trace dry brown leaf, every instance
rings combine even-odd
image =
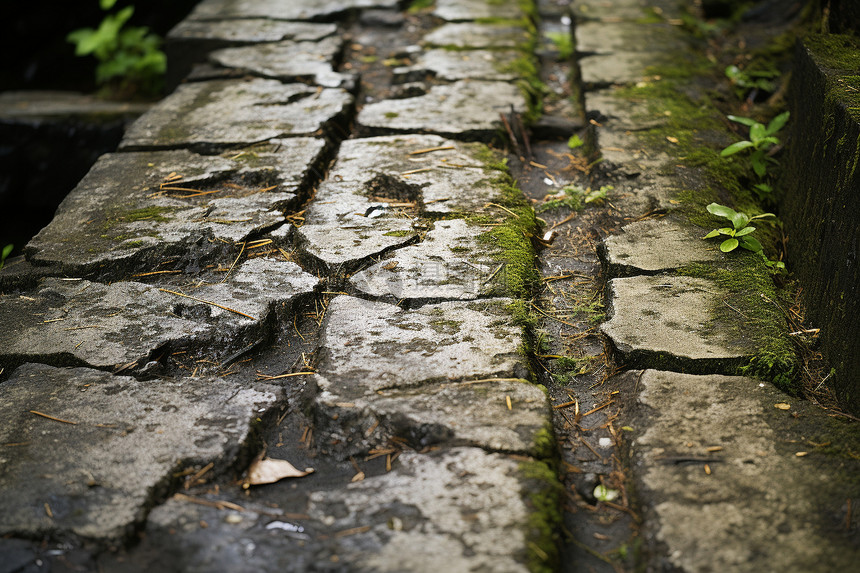
[[[355,474],[351,480],[351,482],[356,482],[361,481],[365,479],[365,473],[362,471],[360,471],[356,474]]]
[[[778,403],[774,404],[774,407],[781,410],[788,410],[790,409],[790,405],[786,403]]]
[[[269,458],[264,458],[254,462],[249,469],[248,474],[247,483],[251,485],[256,485],[274,483],[284,478],[297,477],[302,477],[314,472],[313,468],[307,468],[304,470],[299,470],[285,460]]]

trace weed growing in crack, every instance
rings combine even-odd
[[[721,151],[720,156],[727,157],[746,150],[752,150],[750,161],[755,173],[761,178],[766,176],[768,162],[777,162],[767,154],[773,147],[779,145],[780,141],[775,135],[788,121],[790,112],[784,112],[769,122],[767,126],[750,118],[731,115],[726,116],[732,121],[749,127],[749,140],[743,140],[730,145]]]

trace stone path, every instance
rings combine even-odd
[[[172,81],[188,80],[131,126],[117,152],[102,157],[25,249],[26,258],[0,271],[0,488],[0,550],[9,572],[44,567],[113,571],[486,571],[613,570],[609,555],[579,551],[593,541],[565,535],[563,524],[597,522],[573,514],[564,475],[584,446],[604,460],[588,468],[590,491],[613,471],[624,471],[630,498],[587,502],[594,515],[626,515],[632,530],[612,543],[640,547],[636,562],[657,570],[848,570],[858,557],[854,536],[857,460],[841,422],[759,380],[731,375],[767,350],[775,310],[759,321],[738,322],[724,307],[745,309],[750,293],[719,279],[731,265],[674,206],[685,181],[661,168],[671,157],[637,137],[666,118],[642,100],[626,101],[624,88],[657,81],[649,70],[685,45],[669,1],[542,2],[436,0],[432,7],[406,12],[396,0],[204,0],[168,37]],[[595,374],[572,375],[566,384],[542,371],[540,324],[571,325],[555,312],[578,273],[600,270],[596,252],[574,259],[572,226],[537,258],[541,223],[510,173],[542,172],[492,146],[508,128],[525,145],[517,119],[537,113],[533,73],[544,72],[532,51],[552,26],[573,34],[580,57],[551,73],[577,78],[572,96],[547,95],[540,127],[593,125],[581,131],[602,153],[601,174],[614,185],[612,205],[631,222],[601,242],[611,317],[599,327],[622,366],[605,372],[606,396],[614,406],[585,421],[565,415]],[[286,459],[296,475],[266,485],[254,483],[248,470]],[[579,339],[580,352],[596,354],[602,340],[594,328]],[[642,25],[643,8],[658,6],[661,22]],[[533,140],[538,155],[557,144]],[[579,432],[580,445],[568,448],[564,441]]]

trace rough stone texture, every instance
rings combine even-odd
[[[300,2],[293,0],[204,0],[189,15],[188,20],[224,20],[256,18],[263,18],[277,20],[315,20],[328,19],[347,11],[358,9],[397,9],[398,0],[304,0]]]
[[[396,81],[421,81],[427,74],[431,74],[438,79],[446,81],[454,81],[466,79],[496,81],[513,81],[518,78],[518,74],[512,70],[512,64],[521,55],[516,51],[493,51],[483,50],[453,51],[442,49],[431,49],[419,55],[415,64],[410,66],[395,68],[393,71]]]
[[[284,136],[310,135],[342,119],[354,99],[348,92],[338,89],[319,89],[301,84],[283,84],[275,80],[256,79],[248,81],[230,80],[184,84],[135,122],[129,129],[120,145],[122,151],[184,147],[195,148],[205,152],[264,141]]]
[[[219,338],[219,345],[204,350],[208,354],[225,355],[267,336],[267,319],[277,303],[288,303],[297,295],[311,292],[319,280],[300,269],[295,263],[256,258],[247,261],[232,272],[225,282],[185,290],[185,294],[239,311],[244,315],[162,291],[153,286],[132,282],[119,282],[108,285],[81,280],[46,278],[38,290],[26,296],[0,295],[0,322],[10,327],[0,330],[0,360],[5,364],[43,359],[78,361],[99,368],[125,367],[133,370],[145,366],[158,368],[158,364],[145,364],[150,360],[158,360],[159,349],[205,345]]]
[[[659,63],[654,55],[650,53],[621,52],[610,54],[603,54],[584,57],[579,60],[582,76],[582,81],[585,86],[591,88],[616,84],[634,84],[644,79],[647,74],[647,68]]]
[[[486,24],[460,23],[450,23],[442,26],[424,36],[423,41],[425,45],[431,46],[473,49],[498,49],[502,48],[517,49],[528,39],[528,33],[523,27],[501,26]]]
[[[518,87],[507,83],[463,80],[449,85],[433,86],[428,94],[417,97],[395,100],[388,100],[368,105],[359,113],[357,121],[360,129],[371,132],[412,132],[431,133],[461,139],[491,139],[502,125],[499,117],[500,113],[510,113],[512,108],[520,114],[526,111],[526,103]]]
[[[347,387],[362,388],[362,393],[397,388],[411,388],[432,382],[465,380],[490,377],[519,378],[526,374],[523,357],[517,352],[522,341],[520,328],[513,325],[510,311],[505,308],[510,299],[491,299],[468,303],[454,302],[426,305],[414,310],[404,310],[395,305],[368,301],[352,297],[340,296],[333,299],[328,307],[323,328],[317,378],[323,390],[344,391]],[[363,316],[363,321],[356,321],[355,316]]]
[[[320,139],[298,138],[276,141],[237,153],[229,152],[224,157],[196,155],[185,150],[113,154],[103,156],[60,206],[53,221],[29,242],[25,252],[35,263],[60,265],[69,272],[81,273],[110,262],[107,271],[126,272],[115,263],[147,256],[155,260],[170,252],[196,253],[201,258],[212,245],[201,238],[212,237],[231,243],[243,240],[249,233],[284,223],[281,208],[295,198],[324,152],[325,142]],[[165,191],[162,186],[220,192],[191,198],[182,198],[193,191]],[[278,188],[265,192],[255,192],[274,185]],[[182,175],[181,179],[168,179],[171,174]],[[224,183],[238,184],[240,188],[228,187]]]
[[[715,314],[725,295],[717,284],[710,280],[692,277],[659,275],[618,278],[610,281],[612,318],[601,325],[601,329],[611,340],[625,361],[630,362],[668,360],[688,364],[698,360],[702,367],[719,368],[719,360],[735,362],[755,355],[757,346],[755,340],[743,340],[744,334],[730,324],[722,324],[716,329],[712,323]]]
[[[472,448],[458,448],[428,456],[415,453],[405,453],[398,458],[402,465],[396,471],[349,485],[341,491],[312,494],[309,514],[327,523],[339,531],[369,526],[371,530],[341,538],[337,554],[355,570],[392,572],[401,571],[439,571],[466,572],[481,569],[500,572],[526,572],[527,539],[524,530],[530,511],[526,496],[536,486],[528,484],[518,460]]]
[[[436,0],[433,15],[447,21],[463,21],[494,18],[511,19],[517,19],[524,16],[520,9],[517,0],[503,0],[490,3],[485,0]]]
[[[304,42],[286,41],[218,50],[209,56],[210,62],[224,67],[282,81],[310,81],[326,87],[339,87],[350,80],[351,76],[335,72],[331,64],[343,46],[343,39],[338,37],[330,37],[320,41],[312,42]]]
[[[307,41],[317,41],[336,33],[337,29],[336,24],[322,24],[302,22],[291,22],[260,19],[227,20],[217,21],[197,21],[186,19],[173,28],[166,37],[164,49],[168,59],[167,82],[168,91],[172,91],[189,73],[194,65],[205,62],[208,54],[216,50],[233,46],[290,40],[298,42]]]
[[[586,53],[605,54],[623,52],[665,52],[682,51],[688,49],[688,44],[677,28],[666,24],[645,24],[631,21],[614,23],[596,22],[585,22],[577,25],[575,29],[577,51]]]
[[[142,508],[161,494],[176,470],[216,462],[216,472],[225,471],[248,436],[253,419],[275,402],[280,391],[271,385],[245,389],[218,378],[185,379],[180,382],[156,381],[145,382],[83,368],[62,369],[30,364],[20,367],[3,385],[4,398],[0,403],[0,441],[21,444],[0,449],[0,484],[5,494],[0,500],[0,534],[42,535],[45,531],[74,533],[89,539],[118,540],[131,532],[131,527],[143,519]],[[39,412],[76,424],[67,424],[30,413]]]
[[[639,272],[655,272],[671,270],[692,263],[710,262],[724,260],[726,256],[720,252],[716,242],[707,242],[702,240],[703,232],[698,232],[688,224],[683,224],[668,218],[643,220],[624,226],[621,233],[608,237],[604,242],[605,261],[618,273],[631,274]]]
[[[642,391],[638,398],[637,419],[631,422],[636,436],[632,445],[634,474],[640,496],[645,502],[645,537],[653,556],[651,565],[654,570],[759,572],[764,570],[795,571],[847,571],[855,568],[860,552],[847,536],[833,534],[832,528],[845,523],[846,498],[857,498],[856,460],[817,452],[814,443],[823,440],[809,431],[820,423],[826,433],[832,423],[823,410],[780,393],[770,385],[747,378],[710,375],[700,376],[649,370],[640,375],[634,372],[624,375]],[[776,403],[789,403],[791,412],[773,408]]]
[[[571,9],[577,20],[583,22],[593,20],[598,20],[608,24],[612,24],[622,21],[636,21],[646,17],[654,15],[654,8],[659,8],[661,17],[678,19],[683,11],[683,6],[672,0],[579,0],[571,4]]]
[[[458,219],[447,221],[438,221],[419,244],[396,250],[368,268],[354,275],[350,281],[358,290],[375,297],[392,297],[398,301],[405,299],[448,299],[471,300],[491,291],[490,279],[498,264],[499,252],[488,245],[479,243],[476,238],[485,228],[468,224],[465,220]]]

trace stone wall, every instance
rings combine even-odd
[[[789,239],[789,263],[803,290],[803,296],[811,326],[821,328],[821,350],[834,369],[830,379],[843,407],[856,414],[860,413],[860,314],[858,251],[860,247],[860,227],[857,222],[860,209],[860,107],[860,46],[851,36],[829,35],[812,35],[797,44],[791,101],[793,124],[789,168],[786,180],[786,195],[781,213]]]

